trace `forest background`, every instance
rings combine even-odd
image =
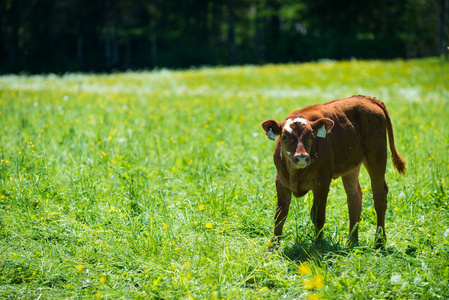
[[[447,54],[449,0],[326,0],[322,1],[310,0],[260,0],[256,1],[216,0],[193,0],[177,1],[155,0],[103,0],[99,1],[81,0],[6,0],[0,2],[0,73],[33,73],[102,72],[166,68],[188,68],[193,66],[279,63],[313,61],[323,59],[376,59],[409,58]]]

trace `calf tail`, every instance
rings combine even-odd
[[[391,153],[392,157],[392,161],[394,166],[398,171],[399,173],[404,174],[406,169],[405,165],[406,163],[398,152],[395,145],[393,130],[391,120],[388,112],[384,103],[376,99],[370,99],[382,108],[385,114],[386,119],[387,123],[387,127],[388,139]]]

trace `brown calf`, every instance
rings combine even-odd
[[[359,95],[311,106],[291,112],[285,120],[279,123],[273,120],[263,121],[262,126],[268,137],[273,140],[278,136],[274,152],[274,162],[277,168],[276,185],[278,200],[276,209],[274,234],[271,240],[273,248],[279,246],[283,226],[288,214],[292,192],[295,197],[302,197],[311,189],[313,193],[313,205],[311,211],[311,217],[316,229],[317,238],[322,238],[322,231],[325,220],[326,203],[331,180],[341,176],[346,193],[350,220],[350,242],[358,242],[358,223],[360,219],[362,204],[362,193],[358,178],[360,167],[362,162],[369,173],[377,218],[376,245],[381,247],[386,239],[385,230],[385,217],[388,188],[384,178],[387,160],[387,131],[393,164],[400,174],[405,172],[405,163],[395,147],[391,121],[384,103],[374,98]]]

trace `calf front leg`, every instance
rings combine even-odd
[[[274,232],[270,242],[270,246],[269,250],[279,248],[284,223],[288,214],[289,208],[291,201],[291,197],[292,193],[290,189],[284,186],[280,183],[278,179],[276,179],[277,201],[275,216],[274,218],[275,220]]]
[[[321,180],[317,181],[313,190],[313,203],[311,211],[311,217],[312,221],[315,226],[317,240],[321,240],[323,237],[323,229],[325,221],[325,214],[327,198],[329,190],[330,180],[330,176],[329,179]]]

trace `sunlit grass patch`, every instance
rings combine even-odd
[[[10,298],[95,297],[228,299],[283,298],[425,298],[448,297],[449,222],[447,189],[449,180],[448,125],[449,97],[447,63],[438,59],[417,60],[336,62],[201,69],[182,71],[161,71],[103,75],[68,74],[63,76],[0,76],[0,227],[0,269],[0,294]],[[407,175],[400,176],[388,161],[386,177],[390,190],[386,219],[387,245],[385,252],[372,249],[376,219],[369,178],[362,168],[360,181],[364,196],[359,245],[353,249],[345,246],[349,223],[345,193],[340,179],[331,182],[324,242],[316,245],[310,218],[311,195],[294,200],[287,220],[283,246],[277,253],[267,254],[267,243],[273,229],[273,217],[276,200],[272,154],[274,143],[266,138],[260,127],[261,122],[270,118],[282,120],[291,110],[355,94],[367,94],[385,101],[392,117],[397,147],[407,163]]]

